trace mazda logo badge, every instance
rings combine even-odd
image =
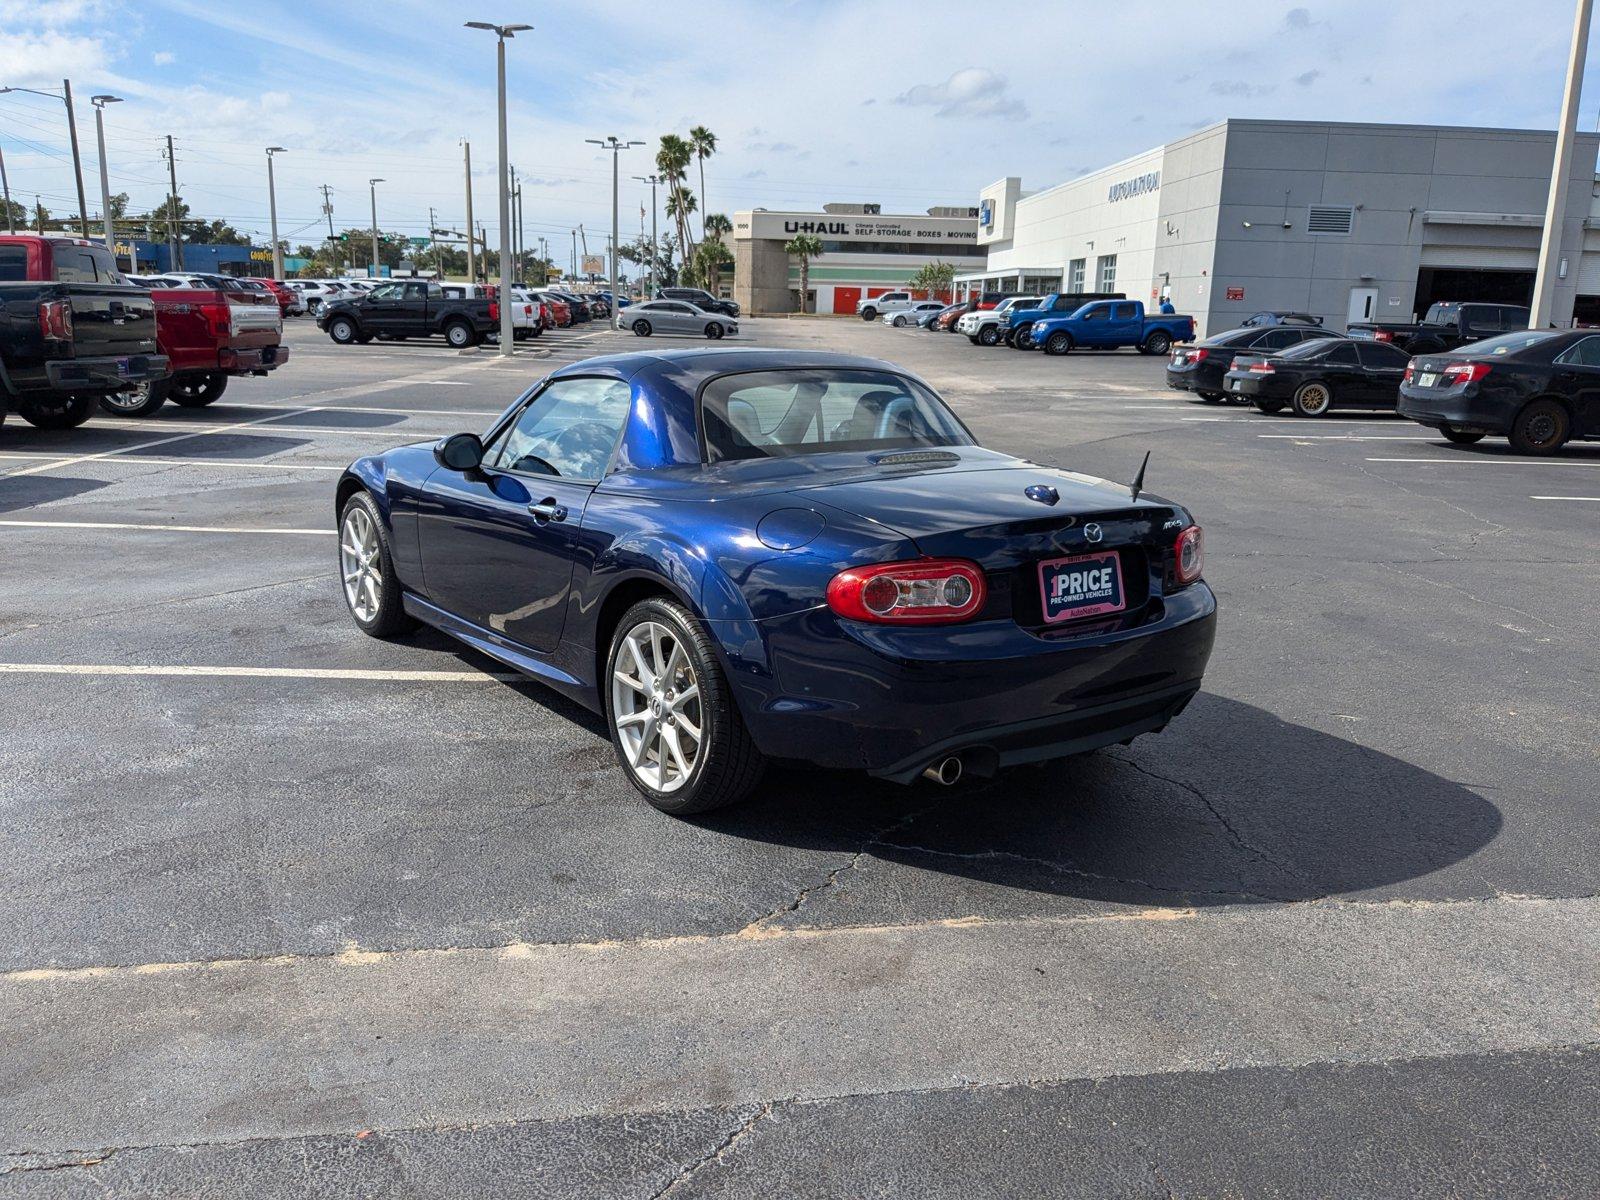
[[[1103,530],[1099,524],[1090,522],[1084,526],[1084,534],[1087,540],[1092,543],[1099,543],[1103,537]]]

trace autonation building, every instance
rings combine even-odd
[[[1016,177],[996,182],[981,192],[978,243],[987,253],[985,269],[958,275],[958,291],[1120,291],[1147,302],[1168,295],[1180,312],[1194,314],[1202,334],[1232,327],[1249,314],[1266,309],[1312,312],[1332,328],[1371,318],[1409,319],[1440,299],[1530,303],[1554,151],[1553,132],[1395,125],[1228,120],[1078,179],[1027,195]],[[1600,322],[1600,206],[1594,198],[1598,135],[1579,135],[1559,254],[1556,319]]]

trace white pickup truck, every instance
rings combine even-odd
[[[909,290],[895,290],[858,301],[855,312],[864,320],[873,321],[885,314],[911,310],[918,302]]]
[[[975,344],[994,346],[1001,341],[1009,312],[1012,308],[1033,306],[1039,302],[1040,297],[1021,297],[1013,296],[1001,301],[995,308],[986,310],[980,309],[963,314],[956,323],[957,332],[964,334]]]

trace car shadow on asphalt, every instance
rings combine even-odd
[[[0,513],[16,512],[58,501],[77,497],[110,485],[110,480],[47,476],[43,475],[9,476],[0,475]]]
[[[1392,888],[1445,869],[1488,845],[1503,825],[1498,808],[1468,788],[1400,759],[1233,700],[1202,693],[1168,731],[1070,761],[1013,769],[993,780],[944,788],[923,782],[908,788],[849,773],[772,772],[751,802],[696,819],[705,827],[736,837],[854,853],[996,885],[1102,902],[1199,906],[1299,900]]]

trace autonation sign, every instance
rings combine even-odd
[[[1115,202],[1158,190],[1160,183],[1160,172],[1156,171],[1140,175],[1111,185],[1108,190],[1108,202]]]

